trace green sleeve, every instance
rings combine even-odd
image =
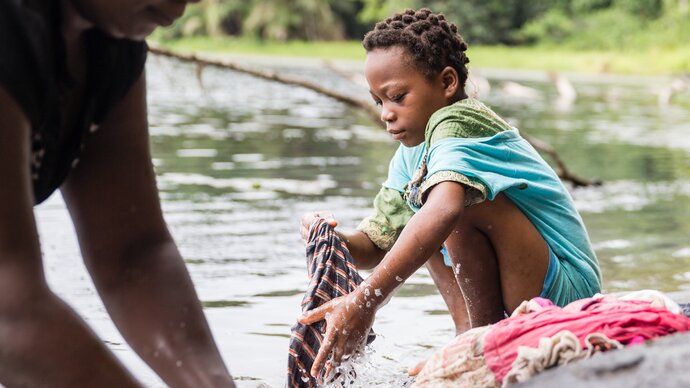
[[[379,248],[386,251],[390,250],[405,226],[414,213],[403,198],[403,194],[393,189],[382,187],[374,200],[374,209],[373,213],[362,221],[357,228],[368,236],[373,243]]]
[[[478,100],[468,98],[446,107],[440,109],[431,116],[425,134],[428,147],[441,140],[448,138],[474,138],[491,137],[503,131],[511,130],[511,126],[493,111]],[[420,203],[424,202],[429,191],[436,185],[445,181],[452,181],[462,184],[466,189],[465,206],[470,206],[484,201],[487,197],[488,190],[483,182],[475,177],[470,177],[454,171],[438,171],[424,180],[417,195],[421,196],[416,201]]]

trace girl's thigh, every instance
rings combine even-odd
[[[538,296],[542,293],[545,279],[549,265],[549,249],[547,243],[531,222],[519,208],[503,194],[499,194],[493,201],[487,201],[467,208],[459,224],[449,238],[446,244],[450,250],[460,251],[460,262],[464,265],[470,263],[462,263],[463,250],[466,254],[473,250],[472,244],[467,244],[466,238],[476,233],[480,233],[485,236],[488,243],[493,251],[500,281],[501,292],[506,309],[510,312],[523,301]]]

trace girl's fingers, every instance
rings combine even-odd
[[[333,354],[329,361],[331,363],[330,364],[326,366],[332,367],[331,368],[340,364],[345,354],[345,346],[335,346],[334,344],[333,350]]]
[[[318,307],[303,313],[302,315],[297,318],[298,322],[302,324],[311,324],[319,321],[325,319],[326,315],[332,311],[340,302],[339,298],[330,301]]]
[[[300,221],[300,234],[302,238],[305,242],[308,242],[309,233],[314,222],[320,218],[323,218],[331,227],[335,228],[337,225],[337,223],[330,212],[316,212],[314,213],[308,213],[303,216]]]
[[[318,217],[323,218],[328,224],[330,226],[335,228],[338,224],[334,217],[332,213],[328,212],[324,212],[322,213],[317,213]]]
[[[428,360],[425,360],[418,363],[414,366],[409,368],[408,371],[408,375],[411,376],[417,376],[421,371],[424,367],[427,361]]]
[[[316,377],[318,381],[321,371],[325,363],[326,359],[329,355],[334,345],[335,339],[335,330],[331,327],[329,327],[326,332],[324,339],[321,344],[321,347],[314,361],[310,372],[312,376]]]
[[[311,225],[316,219],[321,218],[325,220],[331,227],[336,227],[338,223],[335,219],[332,213],[327,211],[318,211],[320,212],[308,213],[303,216],[301,221],[303,226],[305,226],[308,230]]]

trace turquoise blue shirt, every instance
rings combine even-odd
[[[427,128],[427,141],[415,147],[400,146],[391,162],[387,180],[383,183],[384,187],[405,193],[406,187],[422,164],[428,146],[427,170],[424,180],[434,181],[433,177],[449,171],[469,178],[470,188],[479,187],[478,194],[491,201],[500,193],[504,193],[529,219],[545,240],[559,261],[559,287],[571,287],[584,297],[600,291],[601,277],[597,260],[581,218],[575,208],[571,196],[552,169],[529,143],[521,137],[516,129],[504,130],[491,136],[467,138],[457,137],[444,137],[433,142],[429,141],[434,128]],[[444,116],[452,117],[453,105],[437,111],[429,122],[435,126],[443,126]],[[558,295],[552,295],[552,299],[557,303]],[[410,205],[414,211],[419,210],[416,206]]]

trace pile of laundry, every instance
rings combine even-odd
[[[536,298],[522,303],[510,317],[493,325],[475,328],[457,336],[454,340],[432,356],[417,377],[414,387],[454,387],[461,386],[484,387],[498,387],[524,381],[546,369],[589,357],[593,354],[642,343],[646,341],[679,332],[690,331],[690,320],[679,305],[659,291],[645,290],[619,295],[599,295],[573,302],[562,308],[554,305],[548,299]]]

